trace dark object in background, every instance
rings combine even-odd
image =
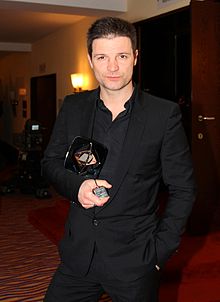
[[[34,194],[38,198],[47,198],[52,197],[48,190],[49,185],[41,175],[41,161],[43,154],[42,148],[43,138],[43,129],[40,123],[36,121],[30,119],[26,121],[24,131],[21,133],[18,145],[17,168],[16,174],[10,179],[6,182],[2,184],[0,189],[2,194],[11,193],[15,192],[17,188],[20,189],[20,192],[26,194]]]
[[[6,165],[7,164],[13,165],[17,164],[19,152],[18,149],[17,149],[6,142],[0,140],[0,169]]]

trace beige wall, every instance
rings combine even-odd
[[[12,144],[12,134],[16,132],[21,132],[24,126],[26,119],[22,115],[22,100],[18,95],[18,89],[23,87],[27,88],[27,95],[26,99],[28,104],[27,112],[29,117],[30,108],[29,95],[30,71],[30,53],[21,53],[17,54],[14,54],[6,57],[0,61],[0,72],[1,94],[0,98],[3,102],[3,114],[0,120],[0,139],[4,140]],[[10,95],[14,94],[15,99],[18,100],[18,104],[16,107],[16,116],[13,114]]]
[[[37,42],[32,45],[32,53],[31,72],[32,76],[37,76],[47,74],[56,73],[57,77],[57,99],[63,99],[64,95],[72,93],[72,88],[70,78],[70,73],[84,73],[87,77],[84,89],[92,89],[97,85],[87,61],[86,38],[86,33],[89,26],[96,18],[89,18],[85,18],[81,21],[65,28]],[[45,70],[42,74],[39,67],[43,65],[45,66]]]
[[[56,102],[57,112],[64,97],[72,92],[72,88],[70,78],[70,73],[82,73],[87,76],[84,89],[92,89],[96,87],[97,83],[89,66],[87,58],[86,41],[86,33],[88,28],[96,18],[94,17],[86,17],[78,22],[44,38],[33,44],[31,54],[20,54],[9,56],[0,61],[0,84],[4,85],[4,90],[8,90],[10,80],[17,88],[19,80],[23,82],[27,89],[28,94],[27,98],[28,102],[28,119],[30,116],[30,98],[29,94],[30,82],[30,77],[39,76],[55,73],[57,77],[57,98]],[[128,0],[128,12],[120,16],[132,22],[136,22],[142,20],[173,10],[189,5],[190,0],[178,0],[162,8],[157,7],[157,0]],[[13,116],[9,103],[7,93],[5,93],[4,100],[6,106],[4,117],[0,119],[0,138],[11,143],[13,132],[20,132],[23,128],[25,120],[22,116],[21,104],[18,105],[17,112],[17,117]]]
[[[4,102],[4,113],[0,121],[0,139],[12,144],[13,133],[19,133],[23,130],[26,119],[22,117],[22,102],[19,102],[17,108],[17,116],[13,115],[12,109],[9,98],[9,91],[13,90],[17,95],[18,88],[24,86],[27,90],[27,101],[28,103],[27,118],[30,118],[30,81],[31,77],[45,75],[55,73],[57,77],[57,112],[65,95],[72,93],[72,88],[70,78],[70,74],[80,72],[86,75],[86,79],[84,89],[92,89],[96,87],[97,83],[87,61],[86,40],[86,33],[89,26],[96,18],[89,17],[71,26],[65,28],[40,40],[32,45],[32,53],[21,53],[10,55],[0,61],[0,97]]]

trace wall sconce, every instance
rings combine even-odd
[[[26,118],[27,116],[27,102],[26,97],[27,93],[26,88],[19,88],[18,90],[18,94],[19,98],[22,102],[22,114],[23,118]]]
[[[76,93],[81,92],[82,90],[82,89],[84,82],[83,78],[83,74],[77,73],[73,74],[71,74],[71,81],[73,88],[73,92]]]
[[[23,117],[26,117],[27,115],[27,102],[26,97],[27,93],[26,88],[19,88],[18,91],[17,96],[16,98],[16,94],[14,90],[9,91],[9,97],[12,108],[12,112],[14,117],[18,116],[17,115],[17,107],[22,100],[22,113]]]
[[[19,97],[26,97],[26,88],[19,88],[18,93]]]

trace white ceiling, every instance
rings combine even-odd
[[[0,0],[0,58],[12,51],[16,51],[23,48],[24,50],[34,42],[58,30],[63,27],[74,23],[87,16],[97,16],[107,14],[117,14],[126,11],[126,0],[78,0],[80,1],[74,0],[59,1],[55,0],[45,1],[38,0],[34,1],[30,0],[24,0],[22,1],[18,0],[10,1]]]

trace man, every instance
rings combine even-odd
[[[71,201],[71,207],[66,224],[65,234],[59,245],[61,261],[49,287],[44,302],[97,301],[104,291],[108,293],[114,302],[157,302],[161,270],[166,262],[179,246],[180,238],[191,210],[195,194],[193,174],[190,152],[181,122],[181,114],[177,104],[161,99],[140,91],[132,82],[133,68],[137,61],[138,52],[136,48],[136,32],[132,24],[117,18],[107,17],[94,21],[88,32],[87,41],[89,62],[99,83],[99,88],[88,92],[67,96],[60,111],[48,146],[42,164],[43,173],[60,193]],[[71,172],[64,167],[65,154],[76,136],[86,137],[104,145],[108,148],[108,154],[97,180]],[[161,178],[169,190],[169,198],[163,216],[158,216],[158,192]],[[104,186],[110,196],[100,198],[93,193],[96,186]]]

